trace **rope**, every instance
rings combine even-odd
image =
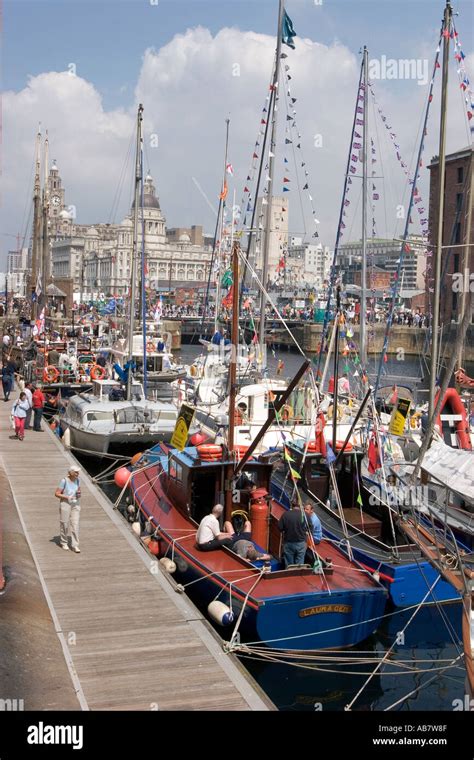
[[[345,708],[346,711],[350,711],[353,705],[360,695],[377,672],[391,654],[396,644],[396,639],[394,641],[386,652],[382,659],[373,672],[359,690],[355,696]],[[432,585],[428,590],[423,599],[417,606],[404,627],[401,632],[403,634],[421,608],[424,603],[440,579],[441,575],[438,575]]]

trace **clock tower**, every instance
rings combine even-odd
[[[65,190],[62,186],[62,182],[56,162],[54,159],[49,174],[48,180],[49,190],[49,207],[50,235],[52,239],[70,233],[71,220],[70,221],[65,202]]]

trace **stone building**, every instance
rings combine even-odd
[[[129,215],[120,224],[102,224],[87,225],[76,223],[75,207],[66,205],[65,194],[56,164],[54,162],[50,171],[51,225],[52,273],[55,280],[73,278],[74,292],[80,301],[101,296],[121,296],[127,293],[130,286],[134,204]],[[159,203],[152,177],[149,173],[144,181],[143,208],[139,215],[138,251],[142,251],[142,233],[143,229],[146,267],[145,274],[147,287],[153,291],[174,289],[179,287],[202,288],[206,285],[211,256],[211,249],[203,243],[202,227],[193,227],[189,230],[180,229],[179,236],[174,229],[171,236],[167,236],[166,221]]]
[[[453,287],[454,282],[459,282],[459,278],[453,278],[454,274],[462,275],[464,255],[466,251],[465,268],[472,273],[474,266],[474,219],[472,219],[470,241],[467,240],[467,218],[470,203],[472,212],[474,205],[474,197],[470,191],[471,173],[471,162],[473,158],[473,148],[469,146],[446,156],[445,188],[443,230],[442,273],[444,277],[441,286],[440,309],[440,325],[449,323],[453,320],[458,321],[462,299],[462,292],[457,286]],[[429,234],[432,246],[436,246],[439,211],[439,159],[436,155],[429,166],[430,178]],[[434,254],[431,258],[426,285],[427,291],[434,288]],[[469,248],[462,247],[467,243],[471,244]],[[469,287],[469,282],[464,283]]]

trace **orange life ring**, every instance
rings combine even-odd
[[[336,451],[340,451],[343,447],[344,443],[344,441],[336,441]],[[345,452],[350,451],[352,451],[353,447],[352,443],[348,442],[345,447],[344,450]]]
[[[203,444],[197,447],[197,451],[201,460],[206,461],[216,461],[222,459],[222,446],[215,444]]]
[[[52,383],[56,382],[59,378],[60,374],[59,370],[55,367],[51,365],[48,366],[43,369],[43,382]]]
[[[244,445],[236,445],[233,450],[237,457],[237,459],[241,459],[246,453],[249,447],[250,446]]]
[[[461,417],[455,424],[455,430],[459,443],[459,448],[466,450],[472,450],[472,446],[469,431],[469,423],[465,408],[459,395],[455,388],[447,388],[446,392],[442,401],[440,411],[436,421],[440,434],[443,434],[441,415],[448,413],[455,414]],[[435,405],[437,404],[439,396],[439,390],[435,398]]]
[[[320,441],[316,440],[311,440],[307,445],[307,451],[310,452],[321,452],[321,448]]]
[[[95,364],[91,367],[90,372],[90,376],[92,380],[100,380],[104,379],[106,375],[106,371],[105,370],[102,366]]]

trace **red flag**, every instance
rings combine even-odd
[[[232,306],[233,298],[233,285],[232,285],[229,290],[227,294],[222,300],[222,306],[229,308]]]
[[[370,441],[368,449],[368,459],[369,463],[368,470],[373,475],[381,466],[381,461],[379,449],[377,445],[376,438],[375,434],[373,434]]]

